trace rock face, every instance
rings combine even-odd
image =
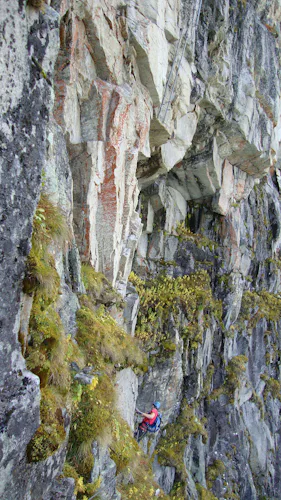
[[[186,361],[183,393],[191,405],[200,400],[205,391],[202,382],[206,379],[207,367],[213,365],[214,371],[209,396],[199,411],[200,418],[207,416],[209,437],[207,445],[200,444],[200,473],[198,469],[197,442],[187,445],[185,463],[187,471],[195,481],[202,484],[202,461],[210,471],[218,459],[226,466],[221,480],[218,476],[212,484],[213,493],[219,498],[231,490],[238,493],[241,498],[258,498],[260,494],[273,498],[278,496],[280,477],[273,464],[280,461],[276,442],[279,426],[275,419],[280,411],[280,387],[277,381],[275,397],[268,387],[278,379],[278,332],[279,313],[274,317],[265,310],[265,303],[246,305],[250,297],[266,297],[271,302],[280,292],[279,273],[275,250],[279,235],[274,214],[279,213],[280,204],[277,186],[270,177],[252,190],[230,208],[225,218],[211,217],[212,205],[203,207],[199,204],[189,210],[190,225],[197,234],[203,233],[210,238],[208,243],[216,241],[219,246],[215,252],[216,261],[204,242],[190,238],[171,247],[170,235],[155,238],[153,232],[149,237],[145,258],[136,260],[137,267],[143,274],[147,268],[153,273],[157,272],[157,265],[152,255],[157,255],[157,261],[165,260],[168,249],[169,260],[173,261],[172,272],[175,276],[179,273],[191,273],[211,263],[214,267],[209,275],[216,276],[213,293],[223,301],[224,325],[222,332],[215,323],[205,331],[202,344],[196,351],[187,349],[184,357]],[[160,380],[158,363],[153,369],[156,378]],[[273,474],[270,484],[263,478]],[[149,387],[144,387],[143,397],[149,393]],[[232,402],[228,391],[231,385]],[[166,221],[171,216],[166,212]],[[270,458],[270,448],[274,457]],[[237,463],[233,469],[233,459]],[[235,483],[240,486],[235,491]],[[219,360],[220,352],[223,365]],[[233,192],[237,189],[234,183]]]
[[[25,454],[27,445],[39,424],[39,379],[34,375],[26,371],[18,340],[20,304],[21,281],[23,277],[26,257],[29,252],[33,215],[39,195],[42,169],[46,153],[46,130],[51,113],[52,103],[52,81],[54,66],[59,46],[59,15],[51,8],[46,5],[44,14],[21,1],[13,0],[9,2],[1,1],[0,10],[2,41],[1,46],[1,101],[2,105],[1,130],[1,157],[0,161],[1,183],[1,263],[0,280],[2,292],[0,302],[1,341],[0,348],[1,379],[0,384],[1,394],[0,483],[0,494],[3,499],[14,497],[34,498],[42,494],[45,488],[43,483],[42,468],[31,470],[26,461]],[[38,489],[34,497],[31,492],[32,484],[38,482]]]
[[[115,382],[117,395],[117,407],[124,420],[129,424],[132,429],[134,429],[134,416],[138,391],[138,380],[135,374],[130,368],[125,368],[127,369],[122,370],[117,373]]]
[[[130,429],[123,444],[119,417],[133,430],[135,406],[147,411],[155,400],[161,401],[162,431],[143,443],[148,454],[155,452],[153,469],[155,479],[167,496],[172,492],[179,498],[201,499],[210,491],[218,498],[279,498],[281,485],[280,424],[281,397],[280,372],[280,248],[281,244],[280,163],[280,4],[275,1],[146,0],[142,1],[52,0],[0,0],[1,45],[0,194],[1,203],[0,250],[0,391],[0,498],[24,500],[90,498],[96,491],[103,499],[132,498],[140,486],[130,462]],[[114,456],[109,439],[90,442],[91,472],[84,472],[81,455],[75,472],[65,466],[65,477],[61,477],[66,455],[72,452],[67,440],[70,423],[84,392],[94,390],[108,372],[83,361],[72,365],[72,400],[63,412],[65,439],[49,457],[36,463],[27,461],[27,448],[40,423],[40,380],[25,367],[25,345],[19,343],[20,333],[30,344],[30,320],[35,294],[23,293],[22,283],[31,246],[32,224],[41,189],[47,192],[52,204],[59,206],[69,229],[64,244],[51,243],[51,261],[60,282],[59,295],[51,299],[68,343],[75,338],[79,329],[78,311],[90,300],[89,284],[81,272],[81,264],[89,264],[104,275],[125,300],[121,311],[116,294],[102,289],[111,286],[97,273],[94,307],[99,314],[102,356],[113,365],[116,415],[112,420],[113,437],[120,447]],[[136,370],[129,350],[119,363],[118,354],[106,347],[106,311],[139,343],[148,357],[148,366],[139,362]],[[70,359],[62,341],[61,356]],[[159,487],[151,481],[152,499]]]
[[[107,448],[103,448],[96,443],[93,443],[93,453],[95,460],[95,464],[93,470],[91,474],[91,479],[93,482],[101,477],[101,482],[100,487],[98,491],[100,498],[106,500],[107,498],[111,498],[115,500],[120,500],[120,494],[116,490],[116,465],[110,457],[109,452]]]

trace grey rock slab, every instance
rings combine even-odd
[[[260,414],[254,404],[248,402],[243,405],[243,418],[251,437],[251,441],[250,462],[251,468],[256,475],[266,471],[267,467],[267,458],[269,449],[274,449],[274,441],[269,429],[265,422],[260,419]]]
[[[77,327],[76,322],[76,312],[80,307],[77,295],[74,294],[68,285],[63,284],[60,290],[60,294],[56,303],[56,307],[63,324],[65,332],[65,335],[71,335],[71,337],[75,337]]]
[[[137,396],[138,396],[138,381],[137,377],[131,368],[125,368],[117,373],[115,379],[115,386],[117,398],[117,402],[116,404],[121,416],[129,425],[134,430],[134,419]]]
[[[162,424],[164,425],[177,416],[179,402],[181,399],[183,378],[182,363],[182,343],[181,339],[176,339],[177,345],[177,350],[164,361],[159,361],[154,367],[150,367],[147,373],[143,376],[139,386],[139,393],[137,401],[137,407],[142,411],[150,411],[153,401],[158,401],[162,404],[160,410],[163,416]]]
[[[134,336],[138,313],[140,300],[135,288],[128,282],[128,284],[125,297],[124,320],[127,333]]]
[[[155,457],[153,464],[153,470],[155,479],[159,485],[163,490],[165,494],[169,494],[173,486],[175,478],[175,474],[176,470],[175,467],[161,466],[158,462],[157,457]]]
[[[116,464],[110,457],[108,449],[104,447],[96,442],[94,442],[92,446],[92,451],[94,458],[94,466],[91,473],[91,483],[101,477],[101,482],[100,486],[98,490],[98,494],[101,500],[116,500],[121,497],[116,490]]]
[[[63,477],[56,480],[53,485],[51,493],[50,500],[74,500],[76,499],[76,495],[74,494],[75,486],[75,480],[72,478],[70,478]]]
[[[0,496],[4,499],[17,498],[29,499],[28,485],[32,482],[41,484],[42,471],[26,463],[26,447],[39,424],[39,382],[37,377],[24,371],[24,363],[20,353],[20,346],[17,339],[19,326],[20,294],[26,259],[30,249],[33,216],[39,196],[41,180],[41,171],[44,164],[46,151],[46,129],[52,107],[53,95],[51,87],[54,65],[59,45],[59,16],[56,11],[46,5],[44,13],[15,0],[8,2],[0,1],[0,22],[3,35],[0,50],[0,61],[2,114],[0,122],[0,129],[2,153],[0,161],[0,216],[2,223],[0,229],[0,314],[1,336],[0,349],[1,409],[3,426],[1,436],[2,447]],[[50,484],[56,471],[49,470]],[[42,491],[37,496],[37,500],[41,495]]]

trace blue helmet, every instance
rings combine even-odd
[[[154,402],[153,405],[157,410],[159,409],[161,405],[160,402]]]

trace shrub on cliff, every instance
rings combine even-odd
[[[184,479],[185,476],[184,459],[184,453],[189,439],[192,435],[196,437],[202,436],[203,442],[207,441],[208,434],[204,426],[196,416],[192,407],[188,405],[186,400],[183,400],[181,411],[175,423],[169,424],[166,428],[166,435],[160,439],[157,449],[159,460],[162,465],[174,466]]]
[[[255,326],[260,319],[265,318],[269,321],[278,321],[281,317],[281,298],[279,294],[274,294],[263,290],[260,292],[256,292],[246,291],[243,295],[241,306],[241,310],[240,319],[243,321],[248,321],[250,326]]]
[[[62,212],[56,205],[54,205],[46,194],[41,195],[33,220],[32,246],[27,261],[25,276],[23,283],[23,291],[29,294],[38,292],[41,296],[41,300],[54,302],[57,297],[60,286],[60,279],[55,267],[55,262],[50,246],[57,243],[61,246],[69,234],[69,230]]]
[[[40,413],[41,423],[34,436],[27,446],[27,456],[29,461],[36,462],[44,460],[58,449],[66,437],[64,426],[64,422],[61,405],[59,403],[59,399],[53,391],[47,388],[46,388],[41,391],[41,396]]]
[[[138,345],[138,341],[129,335],[117,325],[116,321],[105,311],[104,307],[100,306],[97,310],[93,310],[90,303],[82,297],[81,302],[84,304],[77,313],[77,333],[76,338],[80,348],[83,350],[87,362],[95,365],[98,369],[109,368],[110,364],[118,364],[119,368],[131,366],[134,367],[146,365],[146,358]]]
[[[42,194],[35,213],[33,223],[32,246],[27,262],[26,271],[23,286],[23,291],[32,295],[33,300],[29,323],[28,339],[20,337],[26,359],[27,367],[40,378],[41,394],[40,415],[41,423],[34,436],[28,445],[27,452],[29,461],[40,461],[45,459],[56,451],[67,437],[64,427],[63,409],[69,405],[71,380],[69,368],[69,362],[77,348],[65,333],[60,317],[54,306],[60,290],[60,279],[55,267],[55,261],[50,249],[52,245],[57,244],[62,245],[63,240],[68,236],[68,228],[63,214],[59,208],[53,204],[46,194]]]
[[[182,310],[189,325],[185,329],[185,335],[194,339],[196,338],[196,348],[200,339],[200,329],[198,323],[198,316],[200,312],[203,313],[204,327],[208,326],[212,314],[219,320],[221,320],[222,309],[219,301],[214,300],[211,288],[209,274],[205,271],[200,271],[191,275],[174,278],[163,275],[153,279],[145,281],[141,279],[132,272],[129,277],[129,279],[135,287],[140,297],[140,308],[136,330],[136,335],[142,342],[147,351],[158,345],[165,350],[165,343],[167,340],[165,332],[165,325],[171,313],[176,319]]]
[[[69,439],[68,461],[74,466],[78,473],[88,480],[93,465],[92,442],[98,438],[110,440],[111,428],[111,424],[114,411],[114,400],[115,398],[114,387],[110,379],[107,375],[94,379],[94,383],[83,387],[81,397],[79,402],[73,410],[71,428]]]
[[[27,0],[27,5],[29,5],[37,9],[43,9],[45,5],[45,0]]]
[[[83,263],[81,267],[81,273],[83,282],[88,296],[91,300],[92,305],[93,304],[110,306],[114,304],[119,308],[123,308],[123,300],[120,294],[117,292],[106,278],[103,273],[95,271],[95,269],[89,264]]]
[[[196,486],[196,487],[199,497],[200,500],[218,500],[216,496],[210,491],[205,488],[201,485],[197,483]]]
[[[207,237],[202,234],[192,232],[189,227],[186,226],[184,222],[177,224],[176,231],[176,236],[178,237],[179,241],[189,241],[193,243],[200,248],[207,248],[211,251],[213,251],[218,247],[217,243],[211,240]]]

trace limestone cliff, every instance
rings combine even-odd
[[[0,326],[0,496],[3,500],[146,499],[157,497],[177,499],[240,498],[244,500],[280,498],[281,322],[281,200],[280,148],[281,136],[280,77],[280,34],[281,6],[279,0],[110,0],[0,0],[1,107],[0,134],[1,213]],[[154,400],[160,400],[163,417],[161,432],[144,438],[140,447],[132,437],[135,408],[148,409]]]

